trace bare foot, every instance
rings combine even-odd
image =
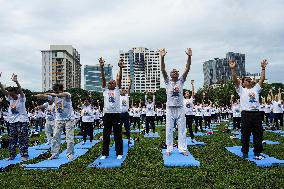
[[[188,152],[186,151],[187,152],[183,152],[181,153],[185,156],[188,156]]]
[[[166,152],[165,154],[166,156],[170,156],[170,152]]]

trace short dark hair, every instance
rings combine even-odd
[[[8,86],[7,91],[11,93],[15,93],[18,94],[19,92],[18,93],[18,88],[16,87],[9,87]]]
[[[248,76],[244,76],[242,79],[242,83],[244,83],[245,79],[249,78],[252,79]]]
[[[56,91],[58,90],[63,91],[63,87],[64,89],[63,84],[59,83],[57,83],[53,85],[53,90]]]

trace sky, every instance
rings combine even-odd
[[[217,57],[224,58],[227,52],[238,52],[246,54],[246,71],[254,73],[260,71],[260,61],[267,58],[269,62],[267,69],[267,79],[271,82],[284,82],[282,74],[284,67],[284,0],[268,0],[264,1],[254,0],[162,0],[143,0],[139,1],[127,0],[110,0],[106,1],[90,0],[75,1],[71,0],[0,0],[0,72],[2,72],[1,83],[8,85],[15,85],[10,79],[12,74],[16,73],[23,88],[27,88],[33,91],[42,91],[42,71],[41,50],[48,50],[50,45],[73,45],[81,55],[81,65],[95,65],[99,57],[104,57],[107,63],[114,64],[114,72],[117,72],[117,63],[120,50],[127,51],[135,47],[144,47],[155,50],[166,47],[168,53],[165,58],[167,72],[174,68],[183,72],[187,58],[185,49],[191,47],[193,52],[191,69],[184,88],[189,88],[191,79],[195,80],[197,87],[201,87],[203,83],[203,62]]]

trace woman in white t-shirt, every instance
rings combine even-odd
[[[278,93],[274,98],[272,90],[270,90],[270,94],[272,98],[272,111],[274,115],[274,123],[277,130],[280,128],[279,125],[283,128],[283,108],[281,96],[282,96],[281,94],[281,90],[279,87],[278,92]],[[279,123],[280,121],[280,125]]]
[[[155,95],[153,95],[153,99],[147,97],[148,92],[147,91],[145,97],[146,113],[146,120],[145,124],[146,128],[146,133],[148,136],[149,132],[149,125],[151,125],[152,130],[153,128],[153,133],[155,133],[155,108],[154,110],[155,106]]]
[[[28,153],[29,140],[28,133],[28,125],[29,121],[28,116],[25,105],[26,101],[26,98],[19,83],[17,79],[17,75],[13,74],[12,77],[12,81],[16,82],[17,88],[12,87],[7,91],[4,87],[0,81],[0,87],[6,98],[6,99],[9,103],[8,113],[9,125],[9,131],[10,129],[9,138],[9,158],[6,160],[14,160],[17,154],[16,153],[16,146],[19,140],[19,148],[22,162],[23,161],[27,161],[29,156]]]
[[[85,144],[87,136],[88,134],[90,137],[90,143],[92,143],[93,137],[94,128],[93,125],[94,120],[94,116],[93,112],[94,112],[93,108],[90,102],[90,99],[86,98],[87,99],[83,99],[84,104],[81,107],[82,124],[83,138],[83,144]]]

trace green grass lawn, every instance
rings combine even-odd
[[[197,140],[206,142],[206,146],[192,147],[188,148],[190,152],[195,158],[201,162],[201,167],[171,168],[163,167],[163,162],[160,145],[162,141],[165,141],[165,127],[158,127],[157,131],[159,132],[161,137],[155,139],[141,138],[129,152],[127,157],[122,167],[114,169],[90,169],[85,167],[92,162],[101,154],[102,146],[102,142],[93,147],[88,153],[69,164],[57,170],[23,170],[20,165],[16,165],[4,171],[0,172],[0,188],[85,188],[284,188],[284,167],[278,167],[260,168],[255,165],[228,152],[225,148],[226,146],[241,145],[240,140],[232,140],[229,138],[230,134],[218,132],[213,136],[203,137],[197,137]],[[284,159],[284,138],[276,134],[265,132],[264,139],[282,142],[280,145],[264,145],[264,153],[280,159]],[[1,149],[0,154],[1,158],[7,157],[7,150]],[[38,158],[29,162],[38,162],[42,160]],[[42,141],[43,137],[37,139]],[[221,130],[223,125],[218,128]]]

